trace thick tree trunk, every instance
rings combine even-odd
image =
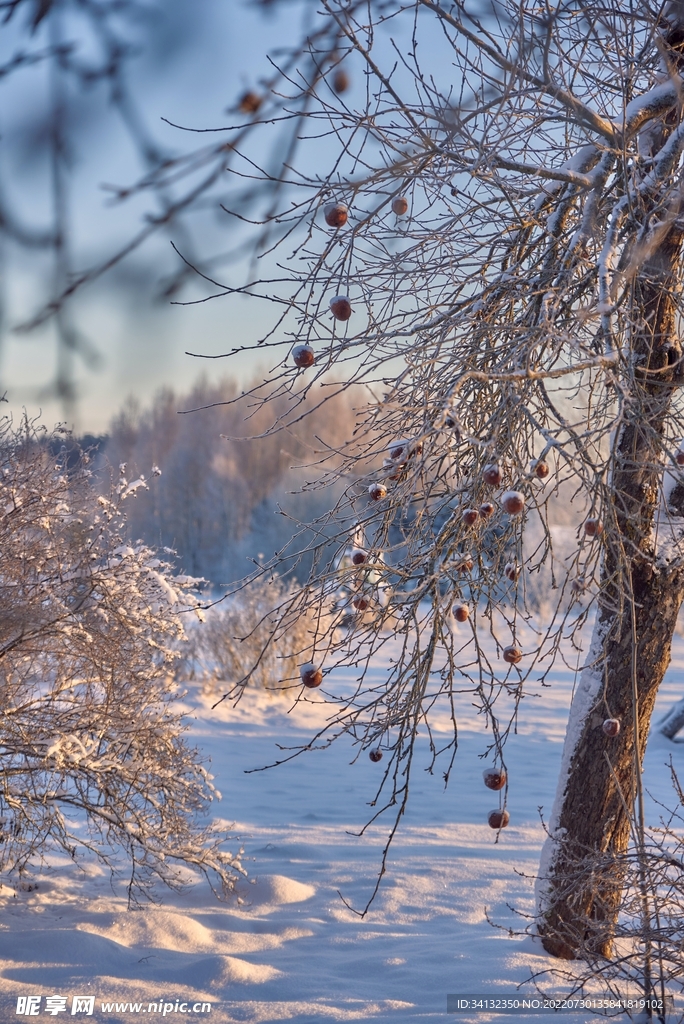
[[[629,841],[631,817],[636,797],[636,763],[641,763],[656,695],[670,660],[671,642],[684,591],[684,574],[678,560],[657,560],[653,529],[660,490],[662,439],[673,392],[682,381],[681,348],[676,329],[682,231],[674,225],[645,263],[634,287],[632,344],[634,375],[623,427],[616,441],[612,486],[613,508],[603,510],[605,547],[602,574],[602,595],[590,655],[573,700],[559,783],[538,879],[539,929],[545,950],[563,959],[610,954],[624,876],[624,857]],[[605,718],[616,718],[622,723],[618,737],[608,738],[601,729]],[[634,670],[636,675],[639,758],[635,758]]]

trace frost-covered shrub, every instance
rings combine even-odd
[[[315,658],[316,637],[325,633],[332,619],[325,616],[323,621],[309,609],[296,610],[296,587],[286,585],[278,576],[257,582],[208,611],[204,622],[196,622],[188,631],[189,641],[180,670],[180,676],[199,675],[204,681],[205,693],[224,693],[227,684],[236,684],[249,676],[249,684],[276,691],[300,684],[299,665]]]
[[[27,423],[17,432],[7,420],[0,422],[0,699],[3,711],[0,721],[0,871],[20,871],[55,845],[74,855],[84,846],[115,869],[118,849],[128,856],[129,897],[136,899],[158,881],[177,888],[187,866],[200,870],[221,890],[231,887],[240,858],[222,849],[226,836],[199,821],[217,795],[199,752],[187,743],[182,715],[173,707],[176,696],[172,667],[183,631],[179,612],[196,604],[189,579],[169,576],[169,567],[146,546],[125,544],[121,497],[128,489],[122,481],[118,495],[98,496],[91,487],[86,456],[67,472],[64,457],[54,456],[54,440],[43,444]]]

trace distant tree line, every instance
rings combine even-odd
[[[135,493],[127,503],[129,536],[158,548],[174,549],[179,567],[185,572],[222,585],[244,576],[250,568],[248,558],[269,557],[289,542],[296,531],[302,499],[300,491],[322,475],[317,464],[353,430],[354,412],[349,393],[342,393],[308,415],[304,422],[297,422],[303,410],[316,407],[322,397],[316,390],[306,395],[276,394],[267,405],[256,405],[250,388],[242,393],[231,379],[211,384],[204,378],[183,396],[164,388],[146,408],[131,399],[114,419],[107,437],[81,439],[97,448],[96,469],[106,490],[118,476],[120,488],[134,487]],[[331,492],[320,490],[321,513],[330,506]],[[277,419],[289,425],[277,433],[266,433]],[[308,494],[304,518],[310,519],[312,495]],[[296,574],[309,570],[304,559]]]

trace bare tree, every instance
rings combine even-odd
[[[59,437],[40,438],[27,423],[16,433],[6,419],[0,425],[0,687],[2,694],[0,809],[2,839],[0,869],[20,873],[55,844],[74,856],[87,849],[115,870],[121,869],[115,850],[124,849],[129,863],[128,898],[151,897],[155,880],[178,889],[187,878],[187,868],[203,873],[221,893],[231,890],[241,856],[225,849],[226,834],[200,822],[217,793],[200,753],[186,742],[184,717],[174,706],[173,664],[183,635],[182,614],[201,612],[189,578],[171,577],[168,566],[142,545],[130,546],[123,535],[122,498],[140,482],[121,482],[117,494],[99,498],[90,481],[86,458],[68,470]]]
[[[286,359],[272,373],[284,389],[334,373],[369,387],[365,427],[347,447],[347,493],[334,512],[341,547],[359,522],[365,536],[364,555],[383,576],[405,645],[381,692],[361,684],[353,705],[342,708],[328,731],[352,733],[363,746],[384,745],[390,758],[377,799],[400,816],[406,804],[415,739],[438,697],[469,684],[489,719],[495,762],[501,766],[511,720],[499,722],[496,695],[509,692],[516,706],[534,672],[546,678],[563,637],[574,636],[595,608],[594,637],[574,698],[558,789],[540,872],[538,925],[546,949],[560,957],[610,953],[623,881],[620,857],[629,841],[633,813],[641,821],[641,765],[655,696],[669,661],[671,640],[684,589],[681,546],[684,492],[680,468],[682,349],[679,333],[682,269],[681,155],[684,144],[680,71],[684,29],[678,6],[575,4],[564,5],[360,4],[322,0],[320,25],[264,100],[263,122],[293,116],[306,139],[277,180],[283,205],[263,209],[264,231],[273,242],[284,232],[291,247],[281,273],[242,288],[280,301],[283,315],[259,348],[284,346]],[[526,525],[535,518],[546,528],[549,495],[571,485],[578,543],[567,565],[575,602],[559,609],[532,649],[520,650],[515,631],[525,615],[525,576],[554,555],[549,530],[535,551],[526,546]],[[322,666],[370,661],[381,649],[388,610],[375,592],[366,593],[377,612],[340,642],[333,631],[318,638]],[[364,72],[366,88],[348,103],[336,94],[332,73],[342,59]],[[477,658],[465,665],[453,627],[453,608],[473,624]],[[315,559],[308,600],[316,603],[339,568],[321,556]],[[251,159],[248,173],[273,189],[274,174]],[[502,660],[491,661],[478,637],[491,630]],[[441,754],[449,777],[456,748],[456,732]],[[359,474],[359,459],[376,457],[376,472]],[[365,594],[363,581],[352,567],[348,580]],[[218,296],[236,291],[212,279]]]
[[[682,262],[681,159],[684,131],[681,77],[684,19],[679,5],[577,3],[536,5],[320,0],[319,19],[298,48],[274,59],[274,71],[240,106],[253,120],[217,130],[219,138],[195,154],[160,166],[139,183],[138,191],[185,181],[191,199],[228,180],[222,206],[236,224],[252,215],[266,274],[239,287],[218,280],[219,261],[184,259],[212,286],[209,296],[262,295],[282,311],[258,349],[284,355],[254,399],[294,392],[299,402],[279,423],[286,428],[307,411],[303,401],[317,379],[338,390],[364,384],[369,403],[364,421],[329,476],[347,481],[346,497],[315,528],[327,537],[335,525],[341,554],[353,533],[362,561],[346,568],[314,542],[311,586],[283,608],[283,616],[327,600],[342,571],[364,614],[345,639],[332,628],[316,639],[316,660],[301,676],[311,685],[333,664],[366,664],[382,650],[390,614],[404,643],[381,691],[361,681],[353,703],[340,708],[327,736],[350,732],[361,745],[388,752],[377,802],[397,812],[390,840],[407,803],[415,740],[437,701],[468,685],[488,720],[495,766],[505,769],[505,741],[531,677],[547,678],[563,639],[576,637],[591,611],[596,611],[592,646],[573,701],[561,773],[540,873],[538,926],[547,950],[564,958],[610,954],[623,884],[623,859],[633,818],[642,837],[641,766],[654,700],[665,670],[684,585],[681,543],[684,514],[680,336]],[[538,566],[555,560],[548,518],[549,496],[564,490],[572,495],[578,536],[556,612],[531,649],[520,649],[517,632],[526,615],[525,580]],[[262,137],[284,123],[291,132],[276,161],[264,162]],[[453,617],[471,622],[475,657],[464,651]],[[455,734],[440,754],[449,778],[456,748]],[[537,520],[545,539],[530,550],[528,524]],[[349,71],[363,75],[364,88],[347,95]],[[512,713],[498,720],[502,694],[512,696]],[[501,660],[490,657],[482,632],[491,633]]]

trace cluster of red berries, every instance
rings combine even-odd
[[[495,791],[499,791],[503,789],[507,781],[507,776],[504,768],[497,768],[491,767],[483,770],[483,777],[485,786],[489,789]],[[488,823],[490,828],[497,830],[504,828],[509,824],[510,817],[507,809],[495,809],[490,812],[488,816]]]
[[[340,201],[324,205],[324,218],[327,225],[337,231],[346,225],[349,215],[348,206]],[[350,298],[344,294],[338,294],[329,301],[329,308],[334,318],[342,322],[348,321],[353,313]],[[315,352],[310,344],[296,344],[291,353],[293,361],[298,368],[307,369],[315,363]],[[261,100],[255,93],[244,93],[238,108],[244,113],[255,113],[261,104]],[[349,81],[344,69],[338,69],[333,77],[333,87],[338,94],[348,89]],[[396,216],[401,217],[408,213],[409,203],[405,196],[395,196],[391,205]]]

